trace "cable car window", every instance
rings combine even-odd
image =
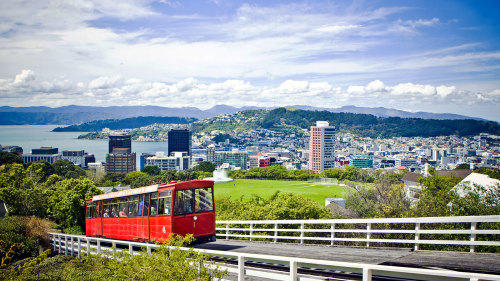
[[[101,209],[102,203],[103,202],[99,201],[95,204],[95,209],[93,215],[94,213],[93,217],[96,218],[100,218],[101,216]]]
[[[129,217],[133,217],[137,216],[137,214],[138,200],[139,196],[131,196],[129,197],[128,210],[128,215]]]
[[[175,192],[174,211],[174,215],[178,215],[189,214],[193,212],[193,190],[179,190]]]
[[[88,203],[86,209],[86,218],[91,218],[92,216],[92,203]]]
[[[141,216],[148,216],[149,195],[150,194],[144,194],[146,195],[139,195],[139,208],[138,215]]]
[[[208,188],[201,188],[195,189],[195,212],[201,212],[212,211],[213,209],[213,197],[212,188],[210,187]]]
[[[156,192],[151,194],[151,201],[150,216],[156,216],[158,212],[157,213],[158,207],[157,205],[158,201],[158,193]]]
[[[119,217],[128,217],[128,198],[126,197],[124,198],[120,198],[119,201]]]
[[[112,206],[111,204],[111,200],[106,200],[104,201],[103,202],[103,207],[104,205],[103,210],[104,208],[103,218],[107,218],[111,217],[111,210]]]
[[[118,217],[119,208],[118,199],[114,199],[112,200],[111,209],[111,216],[109,217]]]
[[[159,192],[159,197],[158,214],[161,215],[170,215],[171,213],[172,192],[171,190],[170,190],[166,191]]]

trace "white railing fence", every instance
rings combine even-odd
[[[278,280],[302,280],[324,280],[325,278],[302,274],[298,272],[300,267],[319,268],[357,273],[361,276],[363,281],[371,281],[373,276],[387,276],[399,278],[411,278],[421,280],[495,280],[500,281],[500,275],[473,273],[444,270],[438,270],[402,267],[357,263],[308,259],[234,252],[213,250],[193,249],[192,250],[212,256],[229,258],[237,262],[235,266],[231,266],[224,263],[218,264],[221,269],[235,275],[235,280],[242,281],[248,276]],[[80,257],[85,254],[104,254],[118,251],[116,245],[127,248],[130,255],[138,252],[133,247],[146,248],[148,252],[160,245],[153,244],[107,239],[55,233],[50,233],[49,238],[55,253]],[[261,271],[244,264],[249,261],[266,262],[273,264],[285,265],[289,272],[267,270]],[[192,248],[181,248],[179,250],[188,250]],[[111,243],[111,247],[103,246]]]
[[[333,245],[363,245],[367,247],[374,246],[411,246],[418,251],[424,244],[429,249],[440,249],[435,245],[459,246],[468,247],[470,252],[476,252],[476,246],[495,247],[500,247],[500,215],[490,216],[433,217],[411,218],[350,219],[314,220],[281,220],[239,221],[217,221],[217,238],[222,239],[241,239],[253,241],[263,241],[297,243],[319,243]]]

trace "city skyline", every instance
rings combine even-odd
[[[497,109],[500,104],[500,20],[497,16],[500,6],[496,1],[341,1],[250,1],[245,3],[220,0],[208,1],[121,1],[117,3],[97,1],[26,1],[8,0],[0,4],[0,104],[12,106],[117,105],[157,105],[173,107],[194,106],[204,109],[220,104],[235,106],[267,106],[306,105],[324,107],[338,107],[346,105],[393,108],[402,110],[460,114],[500,121]]]

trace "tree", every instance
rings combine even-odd
[[[470,165],[468,164],[463,163],[458,165],[457,166],[455,169],[456,170],[466,169],[470,169]]]
[[[52,166],[54,169],[55,174],[59,175],[62,177],[67,179],[72,178],[77,178],[84,177],[85,175],[85,171],[81,168],[77,166],[72,162],[66,159],[62,159],[64,160],[59,160],[53,163]]]
[[[5,164],[9,164],[16,163],[23,164],[23,160],[18,154],[4,151],[0,151],[0,166]]]
[[[193,170],[198,171],[208,172],[212,173],[215,169],[215,165],[211,162],[207,161],[203,161],[198,164],[198,165],[193,168]]]
[[[54,169],[50,163],[49,163],[45,160],[41,160],[39,161],[31,162],[27,169],[27,171],[29,175],[33,180],[34,184],[42,183],[51,175],[55,173]]]
[[[114,183],[115,182],[121,182],[124,180],[125,176],[126,175],[122,173],[110,172],[105,174],[102,180],[103,182],[110,181]]]
[[[153,176],[160,175],[161,171],[161,169],[159,167],[155,166],[147,166],[141,171],[148,174],[151,176]]]
[[[90,179],[64,179],[64,180],[57,182],[54,188],[54,193],[50,198],[48,203],[49,217],[65,227],[80,226],[83,230],[85,227],[85,217],[86,199],[98,194],[102,194],[102,191],[96,187]]]
[[[131,188],[135,188],[150,185],[152,181],[152,177],[146,173],[144,172],[134,171],[129,173],[128,173],[123,181],[123,183],[127,184],[131,186]]]
[[[51,190],[44,188],[43,184],[35,184],[33,178],[29,176],[29,171],[25,170],[23,165],[19,164],[7,164],[0,174],[0,200],[4,201],[8,208],[11,215],[34,215],[40,217],[44,217],[46,213],[46,199]],[[38,179],[38,176],[34,178]],[[37,163],[34,167],[38,165]]]

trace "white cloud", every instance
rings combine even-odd
[[[21,70],[23,71],[19,74],[15,76],[13,84],[17,85],[22,84],[35,80],[35,75],[33,71],[31,70]]]
[[[49,81],[34,79],[35,73],[31,70],[24,70],[13,78],[0,80],[0,98],[4,101],[3,105],[24,106],[36,105],[57,106],[74,104],[85,105],[106,106],[110,104],[121,105],[193,106],[201,108],[206,108],[219,104],[226,104],[239,107],[247,105],[268,106],[307,105],[322,107],[335,107],[352,104],[360,106],[397,106],[402,104],[406,106],[417,105],[421,108],[428,106],[446,105],[452,103],[458,103],[471,105],[484,103],[500,105],[500,88],[487,92],[475,92],[458,90],[456,86],[403,83],[392,85],[385,85],[381,80],[374,80],[364,85],[354,85],[343,88],[335,87],[327,82],[313,82],[302,80],[287,80],[276,86],[256,86],[245,80],[227,80],[222,82],[202,83],[193,78],[188,78],[175,83],[151,82],[133,78],[124,79],[119,76],[97,78],[87,83],[75,82],[63,77]],[[26,85],[20,92],[19,83]]]

